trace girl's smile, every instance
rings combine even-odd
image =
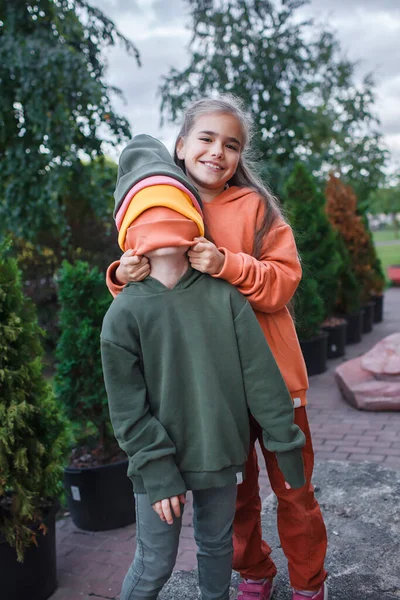
[[[203,163],[206,167],[210,168],[215,171],[221,171],[222,169],[223,168],[219,165],[215,163],[209,162],[203,162],[202,165]]]
[[[184,160],[187,175],[197,187],[203,200],[209,201],[223,191],[225,185],[236,172],[241,152],[243,134],[239,121],[233,116],[228,114],[212,113],[200,116],[196,121],[192,129],[186,137],[180,139],[177,145],[177,154],[180,160]]]

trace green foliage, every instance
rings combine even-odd
[[[355,275],[352,266],[351,258],[349,252],[343,239],[338,231],[336,234],[336,244],[341,257],[341,268],[338,275],[338,292],[336,306],[337,312],[341,314],[351,314],[359,310],[361,306],[361,286]]]
[[[372,236],[367,226],[367,219],[357,213],[357,199],[352,188],[346,185],[335,175],[331,174],[326,187],[326,208],[329,219],[333,227],[343,240],[349,253],[351,264],[351,268],[360,286],[360,301],[363,306],[370,300],[372,294],[382,292],[384,285],[384,280],[373,243]]]
[[[189,48],[191,61],[188,67],[180,71],[172,67],[160,87],[162,117],[175,122],[190,102],[201,97],[217,93],[234,93],[244,101],[253,116],[256,126],[255,145],[264,164],[264,174],[276,192],[281,193],[283,185],[295,163],[300,160],[307,164],[311,172],[319,171],[323,178],[331,168],[346,164],[349,179],[363,198],[385,177],[382,170],[386,157],[380,134],[372,130],[377,121],[373,112],[374,96],[373,83],[369,75],[359,84],[354,82],[354,64],[342,57],[339,44],[330,30],[315,26],[312,20],[305,22],[299,19],[297,12],[308,0],[288,0],[281,2],[274,0],[187,0],[191,20],[192,38]]]
[[[65,408],[71,420],[84,424],[88,421],[92,422],[98,432],[97,439],[98,445],[105,449],[113,438],[110,427],[107,397],[104,385],[100,349],[100,332],[103,318],[110,304],[111,299],[103,277],[97,268],[90,269],[89,265],[81,260],[72,265],[65,261],[58,275],[58,284],[60,308],[59,324],[61,333],[56,351],[57,365],[55,380],[56,395]]]
[[[399,238],[400,224],[396,214],[400,213],[400,184],[398,181],[397,184],[387,188],[379,188],[374,191],[369,198],[368,207],[369,212],[373,214],[385,213],[386,214],[391,215],[393,228],[395,233],[395,237]]]
[[[384,213],[387,214],[400,213],[400,182],[396,186],[376,189],[370,197],[369,208],[370,212],[374,214]]]
[[[38,326],[33,303],[23,295],[20,273],[15,259],[9,256],[9,243],[3,242],[0,246],[0,533],[5,536],[8,543],[16,548],[18,559],[22,561],[25,548],[34,543],[38,534],[33,532],[30,527],[32,521],[42,522],[44,509],[61,494],[62,464],[69,441],[67,425],[50,387],[42,376],[42,349],[41,342],[42,332]]]
[[[15,238],[14,243],[14,250],[23,275],[25,293],[31,297],[37,306],[39,323],[46,330],[45,346],[48,351],[53,354],[59,333],[57,322],[57,294],[54,277],[61,264],[63,254],[70,263],[80,258],[105,271],[109,263],[109,257],[117,255],[120,251],[117,242],[117,233],[112,216],[114,205],[113,192],[115,187],[117,164],[102,157],[86,163],[78,162],[70,169],[68,186],[62,197],[62,203],[65,208],[65,217],[69,233],[68,247],[63,248],[62,240],[54,228],[42,233],[40,247],[22,238]]]
[[[369,257],[369,262],[372,270],[371,277],[371,288],[370,292],[373,296],[375,294],[380,295],[383,291],[385,287],[385,277],[382,264],[377,252],[374,242],[372,233],[369,227],[368,219],[364,214],[363,219],[364,226],[367,234],[368,240],[367,245],[367,249]]]
[[[127,139],[130,135],[128,121],[112,110],[112,96],[121,92],[107,84],[105,78],[106,62],[102,54],[104,48],[121,42],[129,53],[139,60],[138,53],[134,45],[121,35],[110,20],[99,10],[90,6],[85,0],[18,0],[0,3],[0,223],[17,237],[26,238],[36,244],[42,244],[42,238],[47,239],[49,232],[66,246],[70,235],[65,198],[67,190],[74,191],[71,187],[71,172],[79,169],[82,156],[93,158],[101,156],[103,142],[115,144]]]
[[[316,336],[320,333],[320,329],[324,314],[324,305],[318,293],[318,286],[316,281],[305,273],[301,281],[295,296],[294,302],[296,331],[300,340],[309,340]]]
[[[305,277],[311,276],[316,281],[318,294],[323,302],[324,308],[323,320],[333,314],[337,298],[339,281],[338,277],[342,261],[336,245],[336,236],[324,210],[324,199],[318,192],[313,178],[302,164],[298,163],[295,167],[285,187],[284,204],[292,227],[294,231],[297,247],[306,271]]]

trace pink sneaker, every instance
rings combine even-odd
[[[238,600],[271,600],[273,594],[274,584],[273,579],[266,579],[264,583],[252,583],[244,581],[238,585]]]
[[[328,590],[327,585],[328,584],[324,583],[320,590],[310,597],[302,595],[299,593],[295,591],[293,591],[292,600],[328,600]]]

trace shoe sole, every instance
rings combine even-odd
[[[328,589],[326,584],[324,584],[324,595],[323,600],[328,600]],[[304,599],[306,600],[306,598]]]
[[[275,581],[272,582],[271,594],[269,598],[269,600],[272,600],[273,594],[274,596],[275,586]],[[232,598],[237,598],[237,600],[240,600],[241,597],[239,596],[232,596]],[[324,600],[328,600],[326,599],[324,598]]]

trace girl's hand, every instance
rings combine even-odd
[[[291,489],[291,488],[290,484],[285,481],[285,487],[287,490]]]
[[[143,256],[134,255],[133,250],[128,250],[121,256],[120,263],[115,273],[117,280],[124,285],[131,281],[141,281],[147,277],[150,273],[150,265],[147,257]]]
[[[193,268],[203,273],[207,273],[211,275],[218,273],[222,270],[225,261],[225,257],[212,242],[203,237],[198,237],[193,239],[197,242],[188,252],[189,260]]]
[[[181,509],[180,505],[185,503],[185,494],[180,494],[180,495],[165,499],[157,502],[152,505],[152,507],[159,516],[162,521],[166,521],[169,525],[173,523],[173,513],[178,519],[181,515]]]

